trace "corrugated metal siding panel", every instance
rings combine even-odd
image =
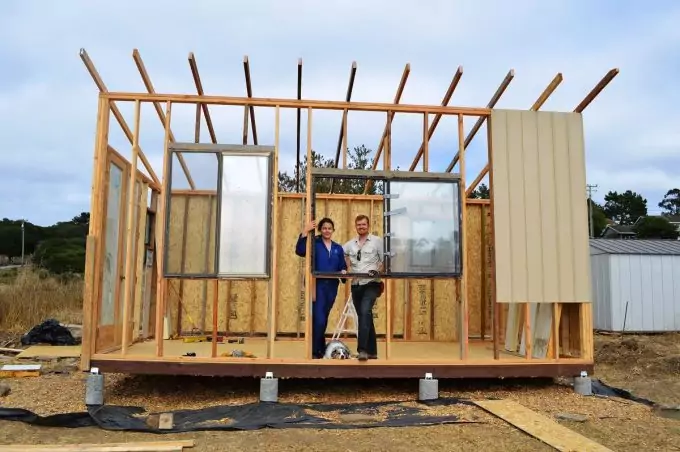
[[[611,292],[611,278],[609,260],[609,256],[605,254],[600,255],[591,256],[591,274],[593,297],[593,329],[609,331],[612,327]]]
[[[612,254],[639,254],[670,255],[676,255],[680,256],[680,242],[676,240],[652,240],[645,239],[627,240],[605,239],[590,239],[591,254],[593,254],[593,250],[599,250],[599,252],[604,252]]]
[[[591,284],[586,197],[586,188],[582,117],[577,113],[538,112],[514,110],[494,110],[491,117],[493,164],[496,277],[497,298],[499,302],[591,302]]]
[[[611,282],[613,330],[618,331],[624,330],[624,317],[625,319],[625,331],[642,332],[680,331],[680,256],[626,255],[610,255],[612,281]],[[626,314],[626,303],[628,306]]]

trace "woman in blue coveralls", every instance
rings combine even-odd
[[[338,292],[339,280],[334,278],[317,278],[315,298],[312,311],[312,354],[314,359],[323,358],[326,347],[325,334],[329,316],[335,301]],[[347,269],[342,246],[331,239],[334,229],[334,222],[328,218],[323,218],[318,223],[318,229],[320,235],[315,236],[313,241],[314,251],[314,259],[313,266],[314,270],[322,272],[343,272]],[[302,231],[298,239],[295,252],[299,257],[306,257],[306,241],[308,232],[313,231],[316,225],[316,221],[310,221]]]

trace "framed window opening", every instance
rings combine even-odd
[[[313,168],[311,190],[312,217],[316,218],[316,188],[318,179],[368,180],[381,181],[384,188],[383,199],[383,227],[382,234],[384,271],[380,274],[381,278],[405,279],[434,278],[460,278],[463,272],[462,245],[463,238],[461,181],[459,173],[424,173],[393,171],[348,170],[333,168]],[[312,274],[318,278],[336,278],[344,275],[333,272],[322,272],[312,269]],[[369,274],[348,272],[344,276],[366,278]],[[314,247],[311,248],[312,264],[314,261]]]
[[[274,178],[272,173],[274,152],[274,146],[197,144],[191,143],[169,143],[169,172],[172,176],[174,154],[183,153],[186,161],[192,155],[210,155],[212,160],[208,168],[210,175],[215,177],[215,207],[211,204],[208,208],[211,213],[204,219],[209,225],[205,240],[209,242],[206,246],[205,265],[200,271],[188,271],[171,262],[168,249],[171,245],[170,226],[165,231],[164,274],[165,278],[220,279],[269,279],[271,272],[271,247],[273,188]],[[172,199],[172,177],[168,180],[168,189],[165,200],[167,208],[165,213],[166,225],[170,225],[170,221],[173,205],[177,205],[178,199]],[[189,234],[184,229],[182,235]]]

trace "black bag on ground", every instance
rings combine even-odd
[[[81,341],[76,340],[69,329],[59,324],[57,320],[53,319],[49,319],[35,326],[21,338],[21,344],[25,346],[30,345],[42,344],[59,345],[78,345]]]

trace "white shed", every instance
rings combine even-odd
[[[590,239],[590,246],[593,304],[593,325],[596,330],[639,332],[661,332],[680,331],[680,242],[675,240],[638,240]]]

